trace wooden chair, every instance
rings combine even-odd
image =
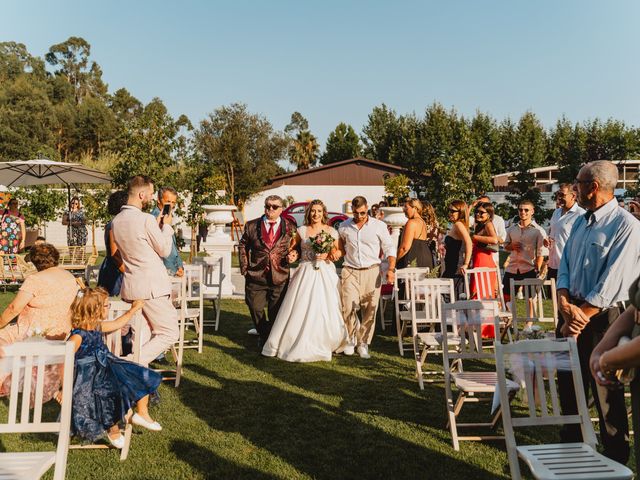
[[[511,341],[510,331],[512,314],[508,309],[504,297],[502,281],[499,267],[480,267],[476,268],[465,270],[464,282],[467,299],[472,300],[497,300],[499,304],[499,316],[501,320],[502,334],[502,338],[508,336]],[[496,292],[492,287],[491,277],[495,274],[496,282]],[[471,292],[471,278],[475,287],[475,291]]]
[[[86,265],[85,270],[84,279],[87,286],[90,286],[94,281],[97,285],[100,269],[100,265]]]
[[[510,291],[511,295],[511,302],[512,325],[515,339],[519,340],[520,332],[518,326],[519,322],[530,323],[552,323],[555,331],[558,321],[558,306],[556,290],[556,284],[554,279],[545,280],[539,279],[529,279],[517,280],[511,279]],[[544,315],[544,293],[545,287],[549,287],[551,292],[552,308],[552,314],[548,317]],[[518,314],[517,307],[518,299],[516,293],[522,287],[524,304],[522,315]]]
[[[411,326],[416,373],[420,390],[424,390],[424,375],[442,374],[439,372],[424,372],[423,368],[429,352],[436,353],[441,352],[442,340],[441,335],[449,332],[441,330],[442,318],[442,309],[443,295],[447,295],[451,301],[455,301],[455,292],[453,279],[438,279],[428,278],[421,280],[415,280],[411,282],[410,297],[410,304]],[[449,338],[449,344],[456,343],[457,334],[455,330]]]
[[[55,451],[37,452],[0,452],[0,479],[29,480],[39,479],[55,464],[53,480],[61,480],[65,478],[70,432],[74,362],[74,346],[73,342],[32,341],[15,343],[4,347],[4,358],[0,359],[0,366],[5,366],[12,373],[7,421],[0,424],[0,434],[13,433],[30,434],[35,433],[57,433],[57,446]],[[62,400],[59,419],[55,421],[46,421],[42,420],[45,365],[62,364],[64,378],[69,380],[63,383]],[[34,369],[36,374],[35,385],[32,378]],[[34,394],[33,409],[31,403],[32,391]]]
[[[209,257],[198,257],[194,258],[194,264],[202,263],[204,270],[204,279],[202,291],[203,293],[203,300],[211,300],[215,311],[215,316],[213,322],[204,318],[204,311],[202,325],[205,326],[214,326],[215,331],[218,331],[221,308],[222,284],[225,277],[223,270],[223,256],[211,256]]]
[[[86,267],[95,265],[97,258],[97,253],[92,247],[78,246],[55,246],[60,255],[59,262],[59,267],[71,271],[85,271]]]
[[[183,277],[171,277],[173,293],[173,302],[178,313],[179,329],[179,336],[178,340],[170,349],[175,362],[176,367],[174,371],[170,371],[176,376],[163,376],[163,380],[174,380],[175,387],[179,386],[181,377],[184,352],[185,332],[185,327],[187,310],[186,293],[186,279],[184,275]],[[164,373],[169,370],[163,370]]]
[[[411,324],[411,313],[408,308],[410,301],[411,281],[426,279],[430,269],[426,267],[408,267],[410,268],[398,269],[396,272],[392,295],[394,300],[397,336],[400,355],[404,357],[404,351],[405,347],[409,347],[413,344],[403,342],[408,328]],[[403,294],[401,294],[399,282],[403,281]]]
[[[184,348],[197,348],[198,353],[202,353],[203,345],[203,335],[204,301],[204,270],[202,264],[184,264],[185,290],[185,300],[186,305],[185,318],[185,327],[193,326],[197,336],[195,343],[185,343]]]
[[[458,345],[450,345],[448,335],[442,335],[442,347],[448,422],[452,438],[453,448],[459,450],[459,441],[498,440],[504,436],[490,435],[458,436],[458,428],[494,428],[500,416],[499,409],[490,422],[476,423],[459,423],[457,420],[465,402],[478,402],[484,399],[491,401],[498,381],[496,371],[467,371],[468,361],[492,361],[495,357],[493,350],[493,342],[490,346],[482,339],[481,326],[492,323],[497,332],[499,321],[499,304],[494,299],[485,301],[460,301],[442,305],[442,332],[447,331],[448,324],[455,324],[458,334]],[[517,383],[509,381],[509,389],[513,391],[519,388]],[[458,372],[452,372],[453,362],[458,362]],[[453,390],[454,385],[459,392],[454,403]],[[482,399],[481,395],[489,395]],[[498,338],[494,343],[500,343]]]
[[[512,479],[521,480],[519,457],[528,465],[534,477],[538,479],[632,479],[634,473],[626,467],[596,452],[596,439],[585,398],[575,338],[563,340],[528,340],[505,345],[496,345],[496,360],[504,430],[511,474]],[[526,427],[538,427],[563,424],[580,424],[584,441],[580,443],[543,444],[517,446],[513,428]],[[525,415],[514,417],[508,399],[505,357],[516,360],[522,371],[522,378],[528,401],[528,408]],[[572,374],[578,409],[578,415],[561,415],[556,375],[559,368],[569,368]],[[551,412],[548,405],[548,396],[551,403]]]
[[[20,255],[10,254],[0,254],[0,281],[4,284],[18,284],[23,282],[25,278],[37,271],[35,267],[32,263],[25,261],[24,257]]]

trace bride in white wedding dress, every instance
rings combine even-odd
[[[301,243],[301,256],[299,265],[292,277],[268,339],[261,353],[266,356],[276,356],[286,361],[297,362],[331,361],[332,352],[339,351],[346,343],[347,334],[341,311],[341,303],[339,290],[340,281],[333,263],[327,260],[328,254],[316,255],[308,240],[324,230],[329,232],[334,239],[334,252],[337,247],[338,235],[337,231],[327,225],[327,209],[321,200],[313,200],[307,207],[305,214],[305,225],[298,228],[298,234],[295,239],[295,245]]]

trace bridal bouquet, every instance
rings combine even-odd
[[[313,251],[317,254],[323,254],[331,252],[334,243],[334,239],[329,232],[323,230],[319,233],[310,239],[310,243]],[[314,260],[313,265],[314,269],[318,270],[319,268],[316,263],[316,260]]]

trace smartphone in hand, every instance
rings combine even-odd
[[[164,216],[169,215],[171,210],[171,208],[170,204],[165,204],[163,207],[163,209],[161,215]]]

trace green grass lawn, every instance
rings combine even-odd
[[[120,462],[116,450],[73,450],[69,452],[67,479],[237,479],[274,478],[358,479],[418,478],[449,479],[484,479],[509,478],[508,465],[503,442],[465,442],[458,453],[452,449],[446,422],[443,383],[426,384],[424,392],[418,389],[410,356],[399,357],[395,336],[378,333],[372,345],[372,358],[366,361],[356,357],[336,356],[331,363],[296,364],[259,356],[256,338],[245,333],[251,325],[246,307],[242,301],[225,300],[219,332],[207,331],[203,354],[187,349],[182,383],[178,389],[168,384],[160,386],[161,403],[151,411],[165,429],[159,433],[135,430],[128,461]],[[0,437],[0,451],[52,448],[49,440],[38,441],[34,435],[4,436]],[[489,405],[482,403],[474,409],[483,422],[489,412]],[[0,307],[8,302],[12,294],[0,295]],[[5,415],[7,403],[0,401],[0,415]]]

